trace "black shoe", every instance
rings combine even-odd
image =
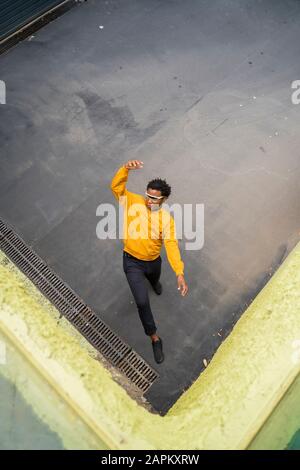
[[[160,338],[159,340],[153,341],[152,340],[152,345],[155,361],[158,363],[162,363],[164,359],[164,355],[162,347],[162,339]]]
[[[160,295],[162,292],[162,286],[160,282],[158,281],[155,286],[152,286],[154,291],[155,291],[157,295]]]

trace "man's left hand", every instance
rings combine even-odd
[[[181,292],[181,295],[184,296],[186,295],[188,291],[188,287],[186,283],[183,275],[178,275],[177,278],[178,290],[182,291]]]

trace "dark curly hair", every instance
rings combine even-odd
[[[157,178],[150,181],[147,186],[147,191],[149,188],[161,191],[161,195],[167,197],[169,197],[171,193],[171,187],[167,184],[166,180],[160,179],[161,178]]]

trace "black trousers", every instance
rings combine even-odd
[[[151,309],[150,304],[146,279],[153,285],[157,283],[160,277],[161,271],[161,265],[162,261],[160,256],[152,261],[144,261],[136,258],[123,251],[123,268],[136,304],[141,321],[146,335],[150,335],[155,334],[157,329],[156,326]]]

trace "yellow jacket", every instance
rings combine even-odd
[[[155,211],[148,209],[145,203],[145,198],[141,195],[130,192],[126,189],[126,185],[129,170],[122,166],[116,173],[111,182],[111,189],[116,198],[124,208],[124,223],[123,230],[124,250],[138,259],[150,261],[155,260],[160,254],[161,247],[163,240],[168,260],[176,275],[184,274],[184,264],[181,258],[177,240],[174,219],[162,206],[159,210]]]

